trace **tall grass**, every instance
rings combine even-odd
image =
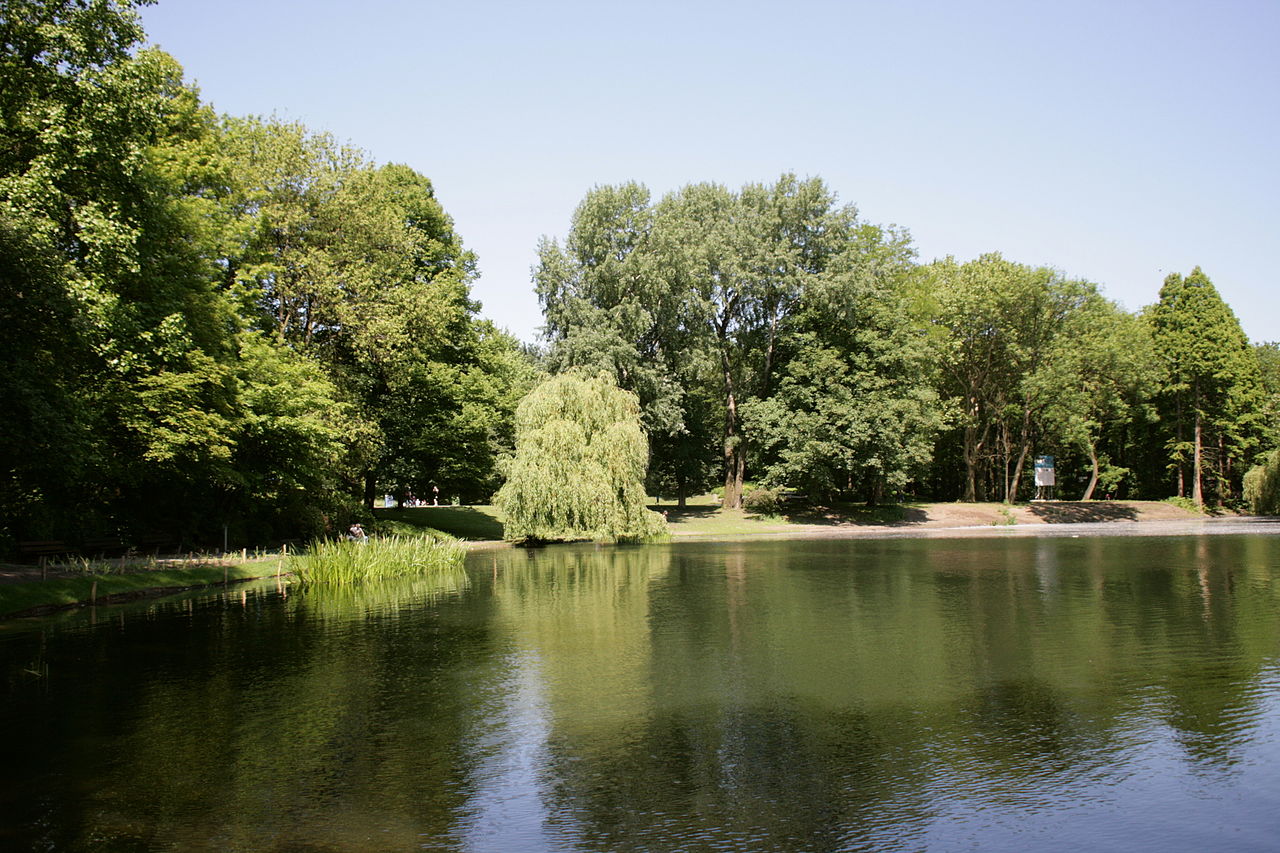
[[[428,574],[461,567],[465,553],[463,546],[455,540],[435,540],[423,537],[390,536],[383,538],[373,538],[363,542],[346,540],[326,540],[313,544],[305,554],[291,558],[288,568],[301,583],[308,584],[347,584],[371,580]]]

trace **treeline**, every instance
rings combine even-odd
[[[1042,453],[1057,456],[1058,496],[1071,499],[1184,497],[1197,503],[1238,503],[1243,474],[1277,444],[1280,365],[1275,344],[1250,346],[1236,318],[1201,269],[1166,277],[1157,303],[1134,315],[1104,297],[1095,284],[989,254],[963,264],[951,258],[920,264],[905,230],[869,224],[818,180],[785,175],[775,183],[749,185],[736,192],[715,184],[692,184],[655,202],[640,184],[596,187],[579,204],[566,242],[543,241],[535,278],[547,325],[550,370],[602,370],[639,397],[651,441],[650,490],[681,500],[720,482],[726,506],[740,506],[745,482],[797,490],[816,500],[888,500],[906,496],[950,500],[1021,500],[1033,495],[1032,460]]]
[[[149,48],[130,0],[9,0],[0,16],[0,399],[0,550],[23,540],[163,536],[190,545],[254,544],[339,530],[384,492],[488,501],[513,448],[515,407],[544,370],[604,372],[637,397],[649,444],[649,493],[683,497],[723,483],[726,505],[738,506],[747,480],[800,491],[817,500],[1020,499],[1029,496],[1032,457],[1056,454],[1062,494],[1238,502],[1245,471],[1267,457],[1273,468],[1251,480],[1251,494],[1275,494],[1280,352],[1274,344],[1251,347],[1207,277],[1199,269],[1166,279],[1157,304],[1134,316],[1103,297],[1095,285],[993,256],[921,264],[905,230],[866,223],[816,178],[728,188],[698,183],[655,201],[640,184],[595,188],[578,207],[565,243],[543,242],[535,275],[549,347],[536,354],[480,317],[469,290],[477,268],[425,177],[403,165],[386,165],[294,122],[217,115],[185,82],[175,59]]]
[[[535,369],[518,342],[480,318],[468,290],[477,268],[425,177],[402,165],[376,165],[365,154],[295,123],[216,115],[183,80],[180,65],[162,51],[140,48],[144,36],[131,2],[11,1],[0,16],[0,325],[0,390],[5,418],[0,431],[0,545],[35,539],[165,534],[188,545],[222,544],[224,524],[233,545],[319,534],[342,523],[383,491],[487,499],[498,485],[495,460],[512,443],[514,406],[532,384]]]

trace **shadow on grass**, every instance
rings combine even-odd
[[[805,506],[784,510],[783,515],[790,523],[809,525],[830,525],[896,526],[921,523],[928,520],[928,512],[920,507],[896,504],[873,505],[857,504],[835,504],[830,506]]]
[[[474,540],[500,540],[504,538],[504,526],[491,507],[461,506],[431,506],[384,509],[375,509],[374,514],[380,523],[387,523],[393,530],[398,525],[420,530],[437,530],[463,539]]]
[[[1137,509],[1124,503],[1100,502],[1035,502],[1028,504],[1027,508],[1031,514],[1050,524],[1135,520],[1139,517]]]
[[[670,504],[650,504],[647,508],[660,514],[666,513],[667,518],[671,521],[677,521],[687,519],[707,519],[715,517],[720,511],[719,506],[687,506],[683,508]]]
[[[868,506],[864,504],[849,503],[826,506],[802,505],[798,504],[785,507],[777,515],[788,523],[797,525],[832,526],[862,525],[867,526],[890,526],[918,524],[928,520],[928,513],[923,507],[891,504]],[[674,522],[715,519],[722,514],[719,505],[700,505],[681,508],[671,505],[652,505],[648,508],[661,513],[665,511],[669,521]],[[766,520],[770,517],[747,513],[746,519]]]

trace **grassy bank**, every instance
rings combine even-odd
[[[152,590],[177,590],[207,586],[262,577],[275,572],[275,563],[257,562],[251,563],[219,565],[207,564],[182,568],[165,568],[133,572],[89,573],[68,577],[53,577],[42,581],[36,575],[30,580],[0,584],[0,618],[40,608],[57,608],[92,602],[105,603],[132,598]]]
[[[403,536],[439,531],[463,540],[476,541],[502,540],[504,536],[502,515],[496,507],[485,505],[469,506],[444,506],[374,509],[378,532]]]

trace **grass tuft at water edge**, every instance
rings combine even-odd
[[[460,567],[466,551],[461,543],[453,539],[403,536],[374,537],[366,541],[324,540],[313,544],[305,553],[290,559],[289,569],[299,581],[305,584],[347,584],[371,580],[429,574]]]

